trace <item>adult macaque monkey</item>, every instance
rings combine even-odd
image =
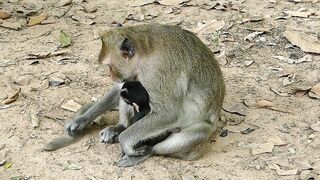
[[[75,119],[66,126],[68,133],[73,136],[78,133],[95,118],[105,112],[119,107],[119,121],[117,125],[105,128],[100,134],[103,142],[114,143],[118,140],[125,154],[118,162],[118,166],[131,166],[141,162],[152,155],[165,155],[188,160],[198,159],[202,153],[203,144],[211,135],[217,126],[224,97],[225,90],[222,72],[212,53],[195,34],[176,26],[152,24],[128,27],[115,28],[102,34],[102,47],[98,61],[108,67],[109,73],[115,84],[105,97],[93,105],[81,116]],[[132,115],[128,109],[132,107],[119,99],[122,81],[131,79],[140,81],[149,94],[151,112],[135,123],[130,122]],[[167,137],[161,137],[169,131],[174,131]],[[155,143],[155,139],[160,141]]]

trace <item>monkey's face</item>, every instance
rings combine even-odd
[[[112,35],[114,36],[106,36],[102,38],[102,46],[99,58],[99,62],[106,65],[107,69],[108,69],[109,75],[113,81],[118,82],[122,82],[128,79],[133,80],[137,77],[138,60],[134,46],[128,38]]]

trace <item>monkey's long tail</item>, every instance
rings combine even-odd
[[[44,146],[42,149],[46,151],[52,151],[65,147],[74,143],[80,139],[79,137],[63,136],[62,137],[58,137],[54,139]]]

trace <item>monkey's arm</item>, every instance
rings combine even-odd
[[[55,138],[52,140],[47,144],[43,147],[43,150],[48,151],[53,151],[64,147],[74,143],[82,137],[83,136],[79,135],[75,137],[70,136],[66,135],[64,136],[63,136]],[[85,113],[89,108],[95,104],[95,102],[89,102],[85,104],[75,113],[74,118],[74,119],[79,117]]]
[[[107,94],[107,95],[93,105],[82,115],[74,119],[66,125],[66,129],[69,135],[71,136],[75,136],[84,129],[86,125],[87,125],[100,115],[107,111],[110,111],[117,108],[119,105],[120,92],[122,85],[121,83],[116,83],[111,89]]]
[[[129,106],[121,97],[119,100],[119,121],[116,125],[107,127],[104,129],[99,133],[100,137],[100,142],[107,143],[117,143],[119,134],[121,133],[134,122],[132,120],[133,113],[133,109],[130,104]]]

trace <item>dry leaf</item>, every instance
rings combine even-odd
[[[287,170],[283,170],[278,166],[280,165],[274,164],[270,164],[267,166],[271,169],[275,170],[278,175],[283,176],[296,175],[297,173],[297,169]]]
[[[293,84],[295,82],[296,82],[295,74],[289,74],[288,76],[283,79],[283,86],[287,86]]]
[[[243,62],[244,66],[247,67],[254,63],[254,60],[247,60]]]
[[[277,136],[271,136],[267,141],[274,144],[274,145],[279,146],[286,145],[288,144],[279,137]]]
[[[0,19],[2,19],[2,20],[10,18],[12,16],[10,14],[4,11],[0,11]]]
[[[222,19],[222,21],[218,21],[217,19],[214,19],[209,22],[207,23],[198,23],[198,27],[196,31],[194,32],[200,34],[201,34],[205,32],[207,32],[211,33],[213,31],[218,31],[222,29],[225,25],[225,23]]]
[[[126,16],[124,17],[128,20],[144,21],[145,20],[145,16],[142,12],[142,10],[139,6],[138,8],[130,9]]]
[[[267,100],[260,100],[256,102],[255,106],[259,108],[268,108],[273,106],[273,103]]]
[[[261,16],[255,16],[251,17],[249,21],[252,22],[257,22],[262,21],[265,19]]]
[[[292,44],[297,46],[301,48],[303,51],[308,52],[315,53],[319,53],[320,55],[320,41],[315,37],[301,32],[286,30],[283,34]]]
[[[69,5],[72,3],[72,0],[60,0],[56,5],[56,7],[60,7],[64,6]]]
[[[188,2],[191,0],[158,0],[158,3],[162,4],[160,5],[173,6],[177,5],[187,2]]]
[[[300,17],[307,18],[311,15],[313,14],[311,12],[307,12],[293,11],[285,11],[283,12],[293,17]]]
[[[32,87],[30,91],[41,91],[47,89],[49,86],[49,80],[48,79],[44,79],[46,80],[42,81],[40,85],[35,88]]]
[[[65,82],[62,78],[54,76],[52,77],[50,77],[49,84],[49,85],[54,87],[58,86],[66,84],[65,83]]]
[[[81,104],[80,104],[73,100],[70,100],[68,101],[60,107],[66,110],[73,111],[71,112],[76,112],[81,108]]]
[[[251,154],[254,155],[265,153],[268,153],[273,151],[274,145],[274,144],[270,142],[268,143],[260,144],[255,147],[252,147],[251,150]]]
[[[241,125],[230,126],[232,125],[223,127],[223,129],[228,131],[229,132],[237,133],[241,133],[241,132],[246,130],[247,128],[248,130],[248,125],[244,124],[239,124]]]
[[[98,8],[95,3],[90,3],[83,6],[85,12],[88,13],[93,13],[97,11],[98,9]]]
[[[284,97],[288,97],[291,95],[289,93],[283,92],[279,90],[274,89],[276,88],[270,87],[270,90],[280,96]]]
[[[317,132],[320,132],[320,121],[318,122],[310,125],[310,127],[311,129]]]
[[[20,30],[22,26],[21,25],[19,22],[15,22],[5,21],[2,23],[0,23],[0,26],[6,28],[14,30]]]
[[[16,80],[13,82],[21,86],[28,85],[30,83],[30,79],[26,76],[21,76],[23,77],[20,77]]]
[[[298,59],[294,59],[287,57],[289,58],[282,56],[273,56],[272,58],[280,60],[290,64],[297,64],[305,62],[311,62],[313,58],[313,56],[311,55],[306,55],[303,57]]]
[[[37,16],[30,17],[28,21],[27,26],[33,26],[39,24],[46,19],[47,19],[48,15],[48,13],[44,12],[39,15]]]
[[[19,96],[19,94],[21,90],[21,88],[20,88],[15,92],[11,95],[11,96],[4,100],[3,99],[3,104],[9,104],[15,101],[16,101]]]
[[[219,55],[215,56],[216,59],[220,65],[226,65],[228,63],[226,53],[225,51],[222,51]]]
[[[244,38],[245,41],[249,41],[250,42],[254,40],[257,36],[262,34],[265,32],[255,32],[251,33]]]
[[[135,1],[129,5],[133,7],[140,6],[145,6],[143,5],[151,4],[157,1],[158,0],[137,0],[139,1]]]
[[[247,112],[247,108],[244,104],[240,103],[236,103],[230,104],[225,103],[223,106],[223,110],[232,114],[236,114],[242,116],[246,116]]]
[[[31,123],[32,127],[35,128],[39,127],[39,119],[35,113],[31,113],[30,111],[29,116]]]
[[[308,94],[309,96],[310,97],[318,99],[320,99],[320,83],[317,84],[311,88]]]

